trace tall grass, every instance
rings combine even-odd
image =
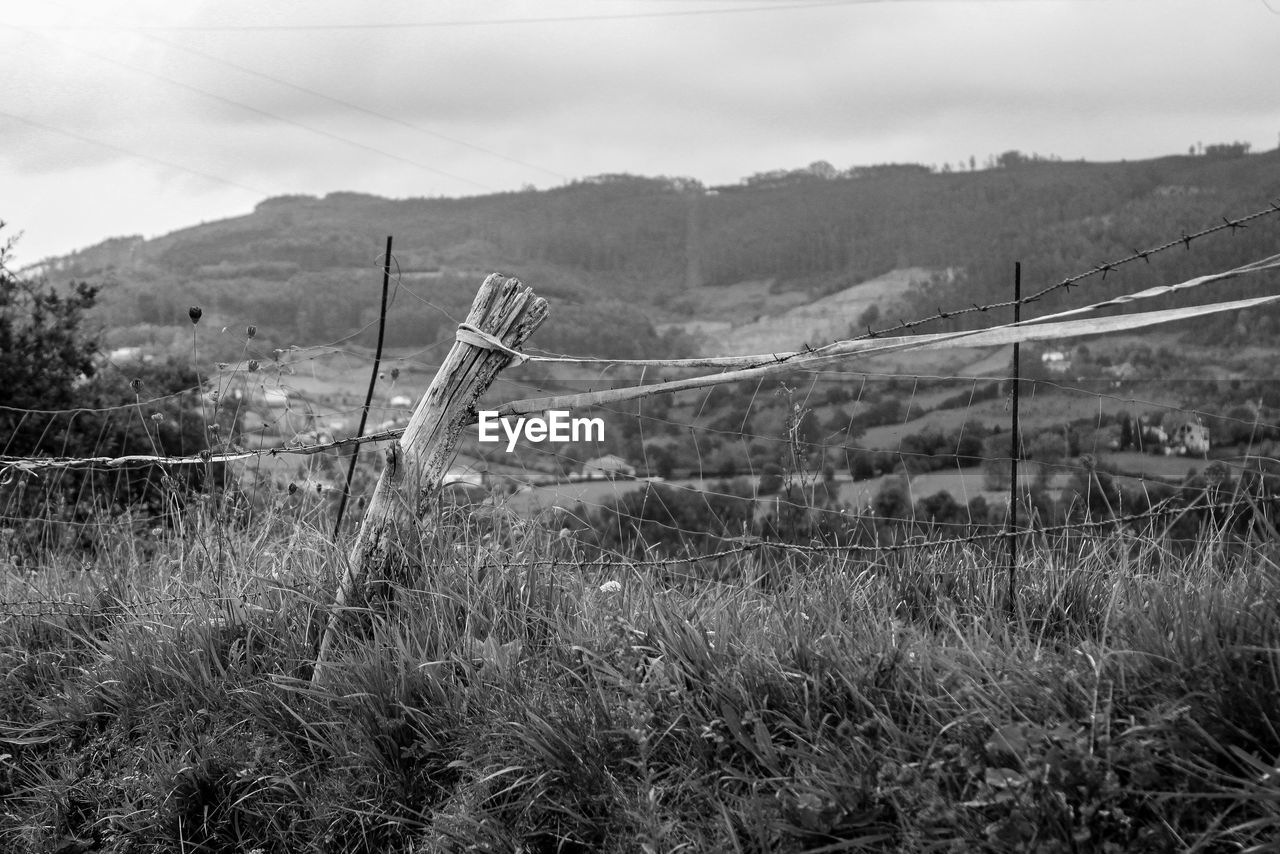
[[[282,517],[235,529],[194,512],[188,524],[139,540],[131,534],[106,542],[92,563],[53,554],[45,567],[4,575],[0,608],[0,847],[14,851],[202,852],[393,851],[1212,851],[1265,850],[1280,834],[1280,572],[1261,551],[1228,559],[1215,542],[1183,556],[1117,535],[1031,556],[1020,570],[1015,617],[1009,616],[1003,558],[971,547],[891,552],[869,559],[760,558],[730,579],[697,568],[593,564],[547,530],[497,513],[444,513],[423,537],[409,577],[385,584],[365,612],[346,616],[344,640],[322,685],[310,684],[312,660],[344,556],[321,532]]]

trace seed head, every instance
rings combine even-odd
[[[188,315],[193,325],[198,323],[202,315],[202,309],[198,306],[191,306],[188,310]]]
[[[248,370],[250,373],[257,372],[260,366],[258,360],[250,360],[248,363]]]
[[[250,339],[256,337],[257,329],[256,325],[248,325],[246,331],[246,337]]]
[[[140,393],[144,385],[143,381],[139,378],[134,378],[129,383],[130,387],[136,394]]]

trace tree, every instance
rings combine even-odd
[[[827,387],[824,393],[826,403],[834,405],[848,402],[850,399],[850,395],[848,391],[845,387],[838,385],[833,385]]]
[[[826,161],[821,160],[813,162],[809,165],[807,171],[817,177],[827,180],[832,180],[838,177],[839,172],[833,165]]]
[[[741,442],[732,442],[719,446],[708,458],[706,471],[722,478],[731,478],[736,475],[738,471],[747,467],[746,451]]]
[[[0,244],[0,386],[6,390],[6,406],[0,410],[0,430],[6,455],[21,457],[79,457],[151,454],[191,455],[207,449],[204,424],[198,412],[196,376],[190,368],[167,363],[131,366],[129,373],[96,364],[99,338],[83,329],[87,313],[94,307],[97,289],[80,281],[62,290],[11,271],[7,263],[13,240]],[[198,485],[208,470],[220,482],[223,466],[185,466],[169,475],[151,463],[106,468],[53,469],[38,478],[25,478],[0,488],[0,503],[10,514],[46,520],[80,521],[101,510],[143,506],[150,515],[164,512],[182,491],[171,487]],[[32,549],[57,534],[50,526],[42,525],[23,534]],[[229,438],[234,424],[229,420],[223,425]]]
[[[910,498],[910,490],[909,479],[904,474],[896,477],[886,479],[873,499],[872,506],[873,511],[878,518],[891,523],[911,521],[913,514],[913,508]]]
[[[996,160],[996,165],[1000,168],[1008,169],[1015,168],[1024,165],[1029,162],[1029,158],[1017,150],[1011,150],[1001,153]]]
[[[97,290],[85,283],[73,283],[68,293],[60,293],[41,280],[25,279],[7,268],[15,237],[0,243],[0,387],[4,387],[7,408],[0,411],[0,435],[5,436],[5,454],[29,457],[41,452],[67,454],[56,442],[63,437],[49,432],[51,416],[22,410],[46,411],[72,408],[76,385],[80,378],[90,379],[95,374],[94,355],[100,347],[96,338],[85,334],[80,328],[86,312],[94,306]]]
[[[981,464],[983,455],[983,442],[988,432],[987,427],[980,421],[967,421],[962,427],[954,442],[956,463],[960,466],[975,466]]]
[[[627,492],[594,514],[594,527],[598,545],[631,553],[646,553],[651,546],[660,545],[680,549],[710,547],[719,543],[722,538],[740,535],[751,528],[754,505],[748,485],[736,480],[719,483],[714,491],[703,493],[658,484]]]
[[[968,520],[969,512],[967,506],[957,502],[950,492],[942,490],[917,502],[915,506],[915,519],[937,524],[952,525],[965,524]]]
[[[648,463],[650,475],[663,478],[671,478],[674,469],[675,458],[670,449],[664,445],[653,443],[644,446],[644,456]]]
[[[826,421],[824,425],[830,436],[842,438],[847,437],[847,432],[852,423],[852,418],[848,412],[842,408],[836,407]]]
[[[1051,429],[1039,432],[1026,448],[1026,458],[1049,464],[1057,464],[1067,457],[1069,449],[1068,440],[1058,431]]]
[[[783,484],[783,468],[776,463],[767,463],[762,468],[761,475],[757,489],[757,495],[769,495],[778,492]]]

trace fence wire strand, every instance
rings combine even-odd
[[[974,517],[971,499],[968,519],[921,519],[915,512],[921,502],[911,483],[919,475],[948,469],[929,469],[940,456],[908,442],[914,425],[926,430],[930,415],[951,407],[964,412],[964,425],[945,437],[954,469],[963,478],[966,470],[961,463],[968,420],[983,408],[1000,406],[999,389],[1013,381],[1003,374],[952,374],[853,371],[836,367],[825,349],[746,357],[720,357],[700,360],[614,360],[519,354],[533,362],[551,362],[598,370],[594,375],[540,378],[528,372],[502,377],[502,389],[522,389],[533,393],[601,387],[576,396],[617,422],[632,421],[638,438],[635,457],[648,473],[659,463],[654,457],[672,436],[690,446],[699,483],[665,483],[651,477],[633,483],[643,493],[640,502],[655,502],[664,518],[627,518],[620,500],[624,481],[602,497],[582,497],[556,512],[584,527],[604,514],[615,524],[619,543],[650,546],[640,532],[640,522],[688,550],[685,540],[697,539],[703,547],[697,554],[628,554],[625,548],[598,543],[589,565],[605,568],[634,567],[638,570],[669,570],[717,561],[732,561],[768,552],[795,556],[840,555],[853,558],[922,548],[954,548],[999,542],[1008,536],[1069,537],[1078,531],[1132,531],[1132,526],[1172,518],[1163,536],[1179,518],[1194,513],[1242,513],[1250,506],[1261,521],[1274,496],[1263,496],[1256,504],[1251,494],[1240,495],[1250,477],[1262,481],[1280,469],[1274,446],[1257,445],[1253,433],[1280,430],[1259,401],[1252,420],[1230,412],[1125,396],[1109,390],[1084,389],[1079,383],[1040,378],[1022,381],[1035,390],[1087,402],[1098,414],[1091,453],[1097,451],[1108,407],[1138,407],[1250,433],[1247,450],[1240,458],[1203,460],[1236,478],[1231,502],[1211,501],[1203,484],[1189,486],[1187,475],[1176,477],[1143,470],[1135,474],[1106,470],[1095,461],[1054,461],[1045,482],[1075,478],[1075,482],[1090,491],[1100,475],[1138,484],[1149,509],[1127,513],[1125,506],[1111,508],[1107,519],[1074,519],[1024,528],[1011,535],[1001,523]],[[41,443],[56,442],[61,429],[63,454],[36,457],[0,454],[0,487],[19,491],[29,484],[41,484],[61,472],[112,473],[156,466],[167,475],[178,469],[240,463],[255,468],[297,456],[308,466],[304,480],[268,469],[252,478],[255,499],[260,493],[300,514],[320,514],[314,498],[303,495],[312,487],[324,497],[323,464],[330,456],[366,444],[399,440],[405,429],[396,425],[367,434],[322,441],[316,423],[360,408],[314,402],[286,381],[303,365],[348,358],[354,363],[372,363],[372,356],[343,346],[358,333],[315,347],[275,350],[269,354],[244,344],[244,359],[219,364],[215,382],[107,407],[36,410],[0,405],[0,412],[16,415],[20,427],[30,422],[41,429]],[[895,540],[824,542],[772,538],[752,531],[768,515],[768,499],[754,492],[768,467],[759,461],[792,455],[783,493],[772,501],[775,516],[790,508],[792,486],[799,486],[799,501],[836,481],[835,502],[808,508],[818,520],[867,519],[868,501],[844,501],[843,482],[856,496],[859,480],[828,481],[794,456],[806,442],[800,439],[801,414],[825,409],[848,411],[834,424],[835,411],[820,425],[818,448],[836,448],[848,465],[857,455],[885,455],[904,471],[910,505],[906,513],[871,515],[873,522],[896,527]],[[195,395],[216,394],[214,404],[222,405],[239,395],[264,397],[269,391],[288,392],[286,404],[252,433],[296,436],[281,446],[257,448],[222,442],[198,454],[164,454],[147,423],[150,411]],[[888,334],[909,330],[935,320],[1036,302],[1060,289],[1218,232],[1240,229],[1260,218],[1280,212],[1280,204],[1190,233],[1118,260],[1097,265],[1018,300],[938,312],[839,343],[878,340],[856,353],[876,352]],[[693,383],[664,411],[650,408],[640,394],[617,399],[618,393],[666,394],[681,381],[644,383],[650,370],[758,364],[759,372],[720,373],[692,379],[711,381],[703,384],[738,382],[747,405],[726,414],[711,392]],[[77,419],[100,417],[98,445],[105,441],[112,421],[123,418],[131,426],[136,418],[152,444],[155,454],[102,454],[86,458],[64,453]],[[709,518],[719,518],[725,502],[746,501],[733,477],[745,477],[752,489],[752,514],[740,535],[682,527],[673,501],[694,500]],[[1280,268],[1280,255],[1225,272],[1115,297],[1024,323],[1025,325],[1110,307],[1234,276]],[[583,465],[583,449],[526,448],[524,481],[531,489],[547,472],[571,472]],[[906,401],[896,418],[867,428],[881,431],[876,441],[862,441],[854,435],[854,425],[883,400],[871,383],[906,384],[898,398]],[[105,517],[64,515],[56,524],[84,532],[122,523]],[[223,601],[220,597],[167,598],[126,604],[131,610]],[[14,542],[30,518],[0,507],[0,532]],[[452,335],[389,363],[431,369],[420,357],[456,340]],[[1014,327],[994,327],[977,333],[942,333],[918,338],[962,345],[975,334]],[[833,383],[851,383],[857,392],[834,404],[821,396]],[[537,506],[521,502],[519,493],[503,499],[495,510],[528,513]],[[65,607],[91,611],[100,605],[31,599],[24,604],[31,607]],[[965,397],[954,407],[939,406],[944,383],[965,383],[965,388],[944,398]],[[782,387],[775,393],[786,397],[770,404],[765,381],[780,377],[795,387]],[[605,365],[640,369],[638,385],[626,385],[638,381],[621,375],[609,377]],[[539,407],[566,396],[509,402],[505,407]],[[82,481],[74,505],[92,499],[92,481]],[[780,426],[759,427],[760,415],[783,419]],[[1009,457],[984,452],[981,458],[996,465]],[[1016,490],[1020,501],[1032,493],[1021,478]],[[405,286],[404,292],[443,313],[440,308]],[[1175,489],[1180,503],[1159,496],[1161,489]],[[546,566],[554,559],[509,564],[510,566]],[[1009,488],[974,490],[978,497]],[[604,444],[593,449],[597,457],[610,453]],[[294,430],[294,418],[314,429]],[[0,563],[5,557],[5,542],[0,538]],[[726,469],[722,459],[740,460]],[[624,529],[630,525],[637,529],[634,538]]]

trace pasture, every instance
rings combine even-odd
[[[1268,845],[1280,832],[1273,763],[1280,752],[1280,580],[1273,544],[1238,545],[1207,530],[1198,550],[1176,552],[1150,535],[1123,530],[1024,558],[1010,604],[1003,552],[979,544],[816,554],[766,547],[707,562],[597,556],[503,508],[447,508],[429,520],[398,578],[354,620],[322,685],[310,683],[317,638],[346,556],[328,535],[286,507],[238,524],[204,503],[172,527],[132,533],[128,519],[103,520],[92,566],[71,552],[49,555],[38,573],[11,564],[0,577],[0,785],[5,793],[0,846],[9,851],[433,852],[438,851],[1228,851]]]

